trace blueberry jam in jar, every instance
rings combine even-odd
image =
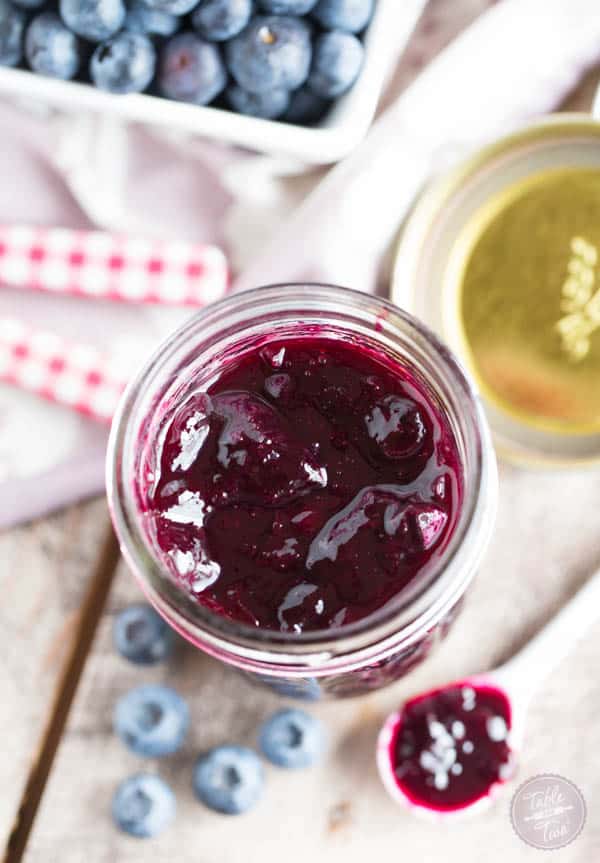
[[[469,384],[449,353],[417,323],[384,301],[343,289],[317,285],[271,287],[229,297],[197,316],[163,346],[126,393],[113,427],[108,462],[108,488],[113,518],[125,555],[152,604],[174,627],[198,646],[280,691],[308,697],[352,695],[387,684],[421,661],[449,627],[488,540],[495,507],[495,467],[486,426]]]
[[[462,472],[454,434],[409,371],[349,342],[320,336],[318,332],[273,340],[234,359],[208,389],[195,392],[167,418],[149,445],[152,455],[151,484],[141,492],[141,502],[163,562],[183,589],[215,613],[258,627],[296,633],[339,626],[366,618],[400,592],[446,545],[455,524],[461,496]]]

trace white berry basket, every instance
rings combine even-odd
[[[360,77],[353,89],[337,101],[325,119],[315,127],[302,127],[280,122],[243,116],[223,109],[186,104],[142,94],[120,96],[102,92],[89,84],[59,81],[26,71],[0,67],[0,93],[20,100],[35,101],[49,107],[72,113],[92,112],[109,114],[120,117],[126,121],[139,122],[190,135],[208,137],[268,154],[291,157],[308,164],[323,164],[337,161],[353,150],[365,135],[371,123],[386,76],[403,50],[428,0],[378,0],[372,21],[365,36],[365,60]]]

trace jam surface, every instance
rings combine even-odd
[[[443,413],[413,373],[386,355],[346,339],[309,335],[272,341],[226,362],[217,380],[207,390],[199,388],[166,413],[156,439],[146,443],[150,456],[147,486],[140,491],[149,536],[157,554],[178,584],[200,603],[220,615],[257,627],[294,633],[343,626],[363,618],[385,605],[442,552],[452,534],[461,502],[462,470],[454,436]]]
[[[466,682],[432,692],[409,701],[404,707],[398,728],[392,742],[391,755],[395,778],[401,790],[415,804],[439,811],[448,811],[462,809],[487,796],[492,786],[509,778],[513,771],[513,760],[508,738],[511,725],[511,708],[504,693],[490,687],[474,687]]]

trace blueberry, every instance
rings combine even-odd
[[[164,11],[150,8],[143,0],[135,0],[129,6],[124,26],[127,30],[152,37],[156,36],[165,37],[172,36],[179,28],[181,22],[179,17]]]
[[[231,107],[238,113],[266,119],[275,119],[283,114],[289,106],[290,98],[289,91],[282,89],[274,89],[260,94],[248,92],[236,84],[232,84],[225,92],[226,99]]]
[[[259,4],[264,11],[268,13],[275,14],[304,15],[311,11],[316,4],[317,0],[259,0]]]
[[[136,604],[123,609],[115,618],[113,628],[113,642],[116,649],[123,657],[136,664],[143,665],[153,665],[166,659],[172,651],[174,643],[174,633],[160,616],[148,604]]]
[[[171,789],[164,780],[155,775],[142,773],[127,778],[117,789],[112,800],[112,816],[117,826],[127,834],[140,838],[149,838],[157,836],[174,819],[176,807],[175,797]]]
[[[198,3],[198,0],[143,0],[149,7],[175,15],[182,16],[187,14],[192,11]]]
[[[312,12],[313,17],[326,29],[337,29],[352,33],[361,32],[371,20],[374,9],[374,0],[319,0]]]
[[[161,93],[168,98],[205,105],[214,100],[224,90],[227,80],[227,73],[219,49],[214,45],[204,41],[194,34],[187,31],[175,37],[164,45],[161,57],[158,81]]]
[[[280,16],[258,16],[252,20],[244,31],[226,45],[226,54],[229,70],[240,86],[252,92],[262,93],[277,88],[292,90],[301,86],[307,79],[310,67],[311,55],[311,31],[306,22],[299,18]]]
[[[324,98],[334,99],[340,96],[351,88],[359,76],[363,64],[364,54],[363,45],[355,35],[338,31],[326,32],[318,37],[314,44],[312,64],[307,86],[318,95]]]
[[[284,121],[300,125],[313,125],[321,121],[331,107],[330,100],[325,99],[315,93],[306,86],[304,86],[295,91],[292,95],[289,107],[283,118]]]
[[[129,749],[142,757],[160,757],[172,754],[181,748],[189,726],[189,711],[186,703],[180,695],[170,688],[159,685],[143,685],[129,691],[118,700],[114,713],[114,727],[116,732]]]
[[[124,31],[97,46],[90,63],[90,75],[95,85],[100,89],[119,94],[142,92],[149,86],[154,76],[156,57],[154,46],[148,38],[140,34]]]
[[[193,13],[192,18],[192,24],[201,37],[209,41],[226,41],[242,31],[250,19],[253,7],[252,0],[202,0]]]
[[[194,768],[193,785],[197,797],[208,807],[219,812],[232,815],[244,813],[255,805],[262,795],[264,786],[264,771],[259,758],[256,753],[247,748],[234,745],[223,745],[213,749],[199,758]]]
[[[107,39],[119,30],[124,23],[126,12],[123,0],[60,0],[59,5],[60,14],[67,27],[75,33],[91,41],[100,42]]]
[[[275,713],[262,725],[259,735],[259,745],[266,758],[278,766],[289,768],[299,768],[311,766],[320,758],[325,748],[325,736],[322,724],[316,719],[300,709],[284,709]]]
[[[81,58],[81,47],[78,38],[69,30],[65,26],[57,14],[47,12],[39,15],[32,20],[27,30],[25,42],[25,53],[27,61],[32,70],[38,73],[65,80],[73,78],[79,69]]]
[[[25,13],[21,10],[16,8],[7,0],[0,0],[0,65],[7,66],[15,66],[19,64],[22,58],[23,50],[23,39],[26,21]]]

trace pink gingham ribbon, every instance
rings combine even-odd
[[[64,405],[85,415],[103,421],[110,421],[126,383],[116,361],[91,346],[69,342],[51,332],[32,328],[13,318],[0,318],[0,380],[16,385],[54,402]]]
[[[137,303],[202,306],[221,297],[228,287],[228,265],[222,250],[212,245],[134,237],[103,232],[19,225],[0,225],[0,283],[12,287]]]

